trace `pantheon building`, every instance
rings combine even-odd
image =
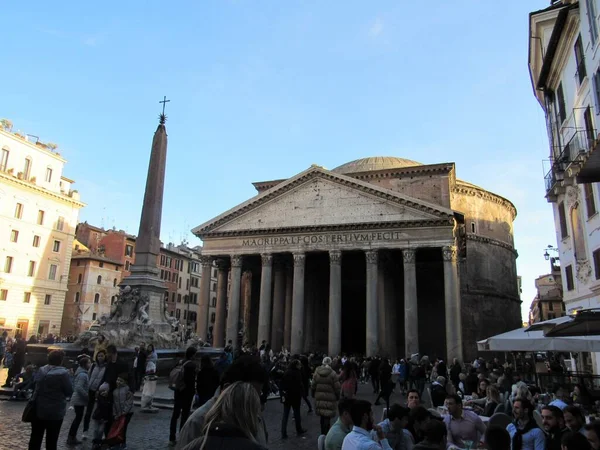
[[[332,355],[348,353],[402,357],[418,353],[432,357],[471,359],[476,355],[476,341],[521,326],[520,303],[513,232],[516,209],[509,200],[457,178],[455,163],[424,164],[396,157],[371,157],[349,162],[331,170],[315,165],[290,178],[254,183],[257,195],[192,230],[204,242],[198,332],[202,338],[212,329],[214,346],[223,346],[230,338],[235,344],[239,333],[245,341],[260,344],[264,339],[276,352],[283,347],[293,352],[322,351]],[[210,271],[214,262],[218,268],[216,316],[213,322],[208,320]]]

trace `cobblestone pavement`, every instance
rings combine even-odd
[[[319,417],[313,414],[308,415],[306,404],[302,404],[302,426],[309,431],[301,437],[296,437],[294,424],[291,413],[288,425],[289,439],[285,441],[281,440],[280,426],[283,407],[278,400],[270,400],[267,404],[264,415],[269,435],[269,443],[268,448],[272,450],[291,449],[315,449],[318,436],[320,432]],[[139,408],[135,407],[133,416],[128,429],[127,437],[129,450],[163,450],[168,449],[168,434],[171,410],[161,410],[155,414],[144,414],[139,412]],[[29,424],[21,422],[21,413],[26,403],[0,400],[0,450],[18,450],[27,449],[31,428]],[[88,450],[92,447],[89,441],[77,447],[66,447],[66,439],[69,426],[74,417],[74,412],[70,409],[65,418],[61,431],[58,449]],[[375,398],[370,385],[359,385],[359,397],[373,402]],[[383,406],[374,406],[374,417],[378,422],[381,418]],[[392,402],[401,400],[400,394],[393,394]],[[81,438],[81,427],[79,436]]]

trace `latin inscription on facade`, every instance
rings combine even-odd
[[[406,238],[403,233],[394,231],[385,231],[381,232],[356,232],[312,235],[301,235],[281,236],[265,237],[242,239],[242,247],[282,246],[289,245],[341,244],[364,243],[382,241],[398,241]]]

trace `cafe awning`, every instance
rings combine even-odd
[[[518,351],[533,352],[550,351],[573,352],[600,352],[600,336],[553,337],[545,336],[541,329],[530,331],[529,328],[520,328],[482,340],[477,343],[479,351],[496,351],[503,352]]]

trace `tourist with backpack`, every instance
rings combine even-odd
[[[169,446],[174,446],[176,443],[177,423],[180,416],[181,418],[179,429],[182,429],[189,416],[196,389],[195,383],[196,375],[196,364],[193,360],[197,351],[195,347],[189,347],[186,351],[184,361],[176,366],[171,372],[169,376],[169,386],[174,392],[174,406],[170,424]]]

